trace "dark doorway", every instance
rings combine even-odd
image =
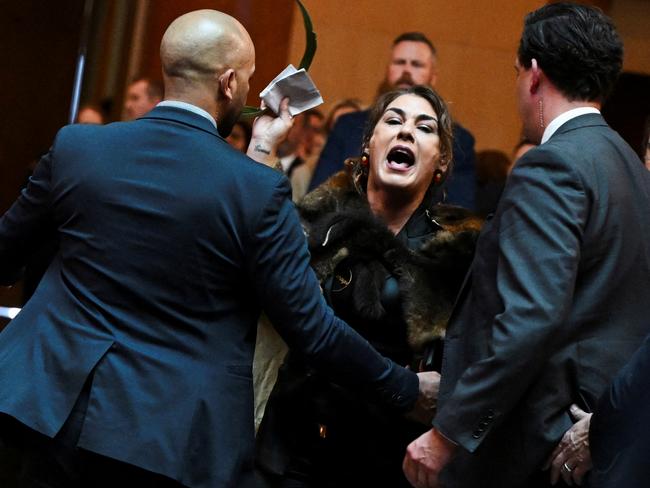
[[[627,73],[622,73],[611,96],[604,105],[602,111],[603,115],[612,128],[618,132],[632,147],[643,160],[642,146],[645,122],[650,115],[650,76],[636,73]]]

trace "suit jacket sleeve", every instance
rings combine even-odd
[[[16,201],[0,220],[0,285],[13,285],[20,277],[21,271],[28,258],[43,241],[45,235],[54,231],[53,224],[50,192],[51,188],[52,150],[39,161],[25,189],[21,193]]]
[[[340,383],[352,386],[366,387],[378,394],[382,401],[400,410],[406,410],[412,407],[418,395],[418,380],[415,374],[398,366],[375,351],[366,340],[335,316],[324,300],[316,277],[310,266],[305,237],[294,206],[290,198],[290,190],[287,179],[281,176],[253,232],[253,256],[247,261],[252,263],[250,272],[263,308],[280,334],[294,352],[305,355],[311,364]]]
[[[501,422],[522,397],[542,368],[555,342],[568,332],[562,328],[571,306],[579,262],[581,238],[588,205],[582,182],[569,162],[563,161],[560,155],[548,148],[538,148],[525,156],[513,171],[495,219],[499,227],[496,286],[503,305],[502,311],[492,318],[491,326],[474,340],[487,340],[485,357],[469,366],[461,376],[454,389],[434,420],[434,427],[472,453],[493,427]]]
[[[604,469],[611,465],[614,458],[627,446],[641,435],[647,435],[650,424],[650,335],[629,361],[616,376],[611,385],[600,398],[591,421],[589,436],[592,456],[595,468]]]

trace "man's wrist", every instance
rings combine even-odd
[[[248,148],[256,149],[263,153],[266,152],[275,153],[277,147],[280,141],[268,137],[263,134],[253,134]]]
[[[268,156],[273,152],[271,147],[267,145],[256,143],[253,147],[253,151],[259,153],[261,153],[267,156]]]
[[[435,435],[439,438],[442,443],[444,443],[450,448],[454,451],[458,445],[456,442],[436,428],[436,427],[433,428]]]
[[[277,162],[278,158],[276,154],[276,147],[265,141],[252,139],[247,150],[247,155],[254,160],[267,165],[272,166]]]

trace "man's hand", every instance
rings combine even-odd
[[[416,488],[436,488],[439,486],[438,477],[443,468],[447,465],[456,449],[456,445],[444,437],[436,429],[431,429],[411,443],[408,447],[403,463],[403,470],[408,481]]]
[[[591,455],[589,447],[589,438],[588,438],[590,422],[592,414],[588,414],[574,404],[571,407],[570,411],[576,422],[564,435],[562,439],[549,458],[546,464],[545,469],[551,468],[551,482],[554,486],[561,475],[565,482],[571,486],[574,481],[577,485],[581,485],[584,476],[592,467]]]
[[[441,375],[436,372],[423,372],[418,374],[420,393],[417,401],[412,411],[407,414],[408,418],[424,424],[430,426],[436,411],[438,395]]]
[[[276,163],[277,159],[276,151],[278,146],[286,137],[293,124],[293,120],[288,109],[290,99],[286,98],[281,101],[279,116],[275,117],[271,115],[265,114],[257,118],[253,124],[252,137],[247,151],[247,155],[258,162],[272,166]]]

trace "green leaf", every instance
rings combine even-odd
[[[301,0],[296,0],[302,14],[305,31],[306,44],[304,53],[299,65],[298,69],[304,68],[307,71],[311,65],[314,56],[317,48],[317,36],[313,29],[313,25],[311,19],[307,10],[304,6]]]
[[[266,113],[268,109],[262,109],[258,107],[249,106],[245,106],[242,110],[241,115],[240,113],[240,118],[252,118],[260,116],[265,113]]]
[[[317,48],[317,41],[316,34],[313,29],[313,25],[308,12],[301,0],[296,0],[302,15],[306,42],[304,53],[299,65],[298,69],[304,68],[307,72],[311,65]],[[263,110],[257,107],[245,106],[242,111],[240,118],[250,118],[257,117],[267,112],[267,108]]]

